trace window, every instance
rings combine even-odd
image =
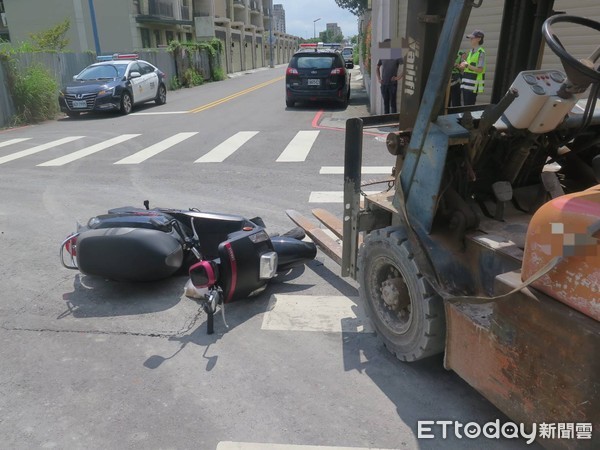
[[[157,47],[161,45],[162,41],[161,40],[161,35],[160,30],[154,30],[154,34],[156,45]]]
[[[137,63],[132,63],[129,67],[129,74],[130,76],[132,72],[137,72],[141,74],[143,74],[142,69],[141,69],[139,64]]]
[[[152,47],[151,43],[150,30],[146,28],[141,28],[140,31],[141,32],[142,48],[150,48]]]
[[[318,56],[320,57],[312,56],[299,56],[297,62],[297,68],[302,69],[328,69],[333,67],[334,58],[329,56]]]
[[[167,44],[174,40],[174,35],[173,31],[167,30],[166,32],[166,36]]]
[[[153,72],[154,72],[154,68],[148,64],[147,64],[143,62],[138,62],[138,64],[140,68],[140,73],[143,75],[149,74]]]
[[[193,37],[192,33],[186,33],[186,40],[187,42],[191,42],[193,41]]]

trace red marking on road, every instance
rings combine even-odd
[[[345,128],[341,128],[321,126],[320,123],[322,117],[325,111],[321,110],[317,112],[317,113],[313,119],[312,123],[312,127],[318,129],[324,130],[339,131],[345,131]],[[385,136],[388,134],[382,133],[375,133],[366,131],[362,131],[364,135],[374,136],[377,137]]]

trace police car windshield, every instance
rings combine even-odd
[[[110,65],[104,64],[106,65],[91,66],[83,70],[77,77],[77,79],[82,81],[120,78],[124,76],[127,65]]]

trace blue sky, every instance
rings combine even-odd
[[[337,23],[340,27],[345,37],[350,37],[358,34],[357,23],[357,17],[352,14],[348,11],[337,6],[335,0],[273,0],[273,4],[282,4],[286,14],[286,33],[305,38],[312,38],[315,26],[317,37],[320,32],[325,30],[327,23]],[[313,24],[313,21],[318,18],[322,19]]]

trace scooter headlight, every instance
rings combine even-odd
[[[276,252],[268,252],[261,255],[260,260],[260,266],[259,275],[260,279],[270,279],[274,277],[276,273],[277,269],[278,261],[278,256]]]

